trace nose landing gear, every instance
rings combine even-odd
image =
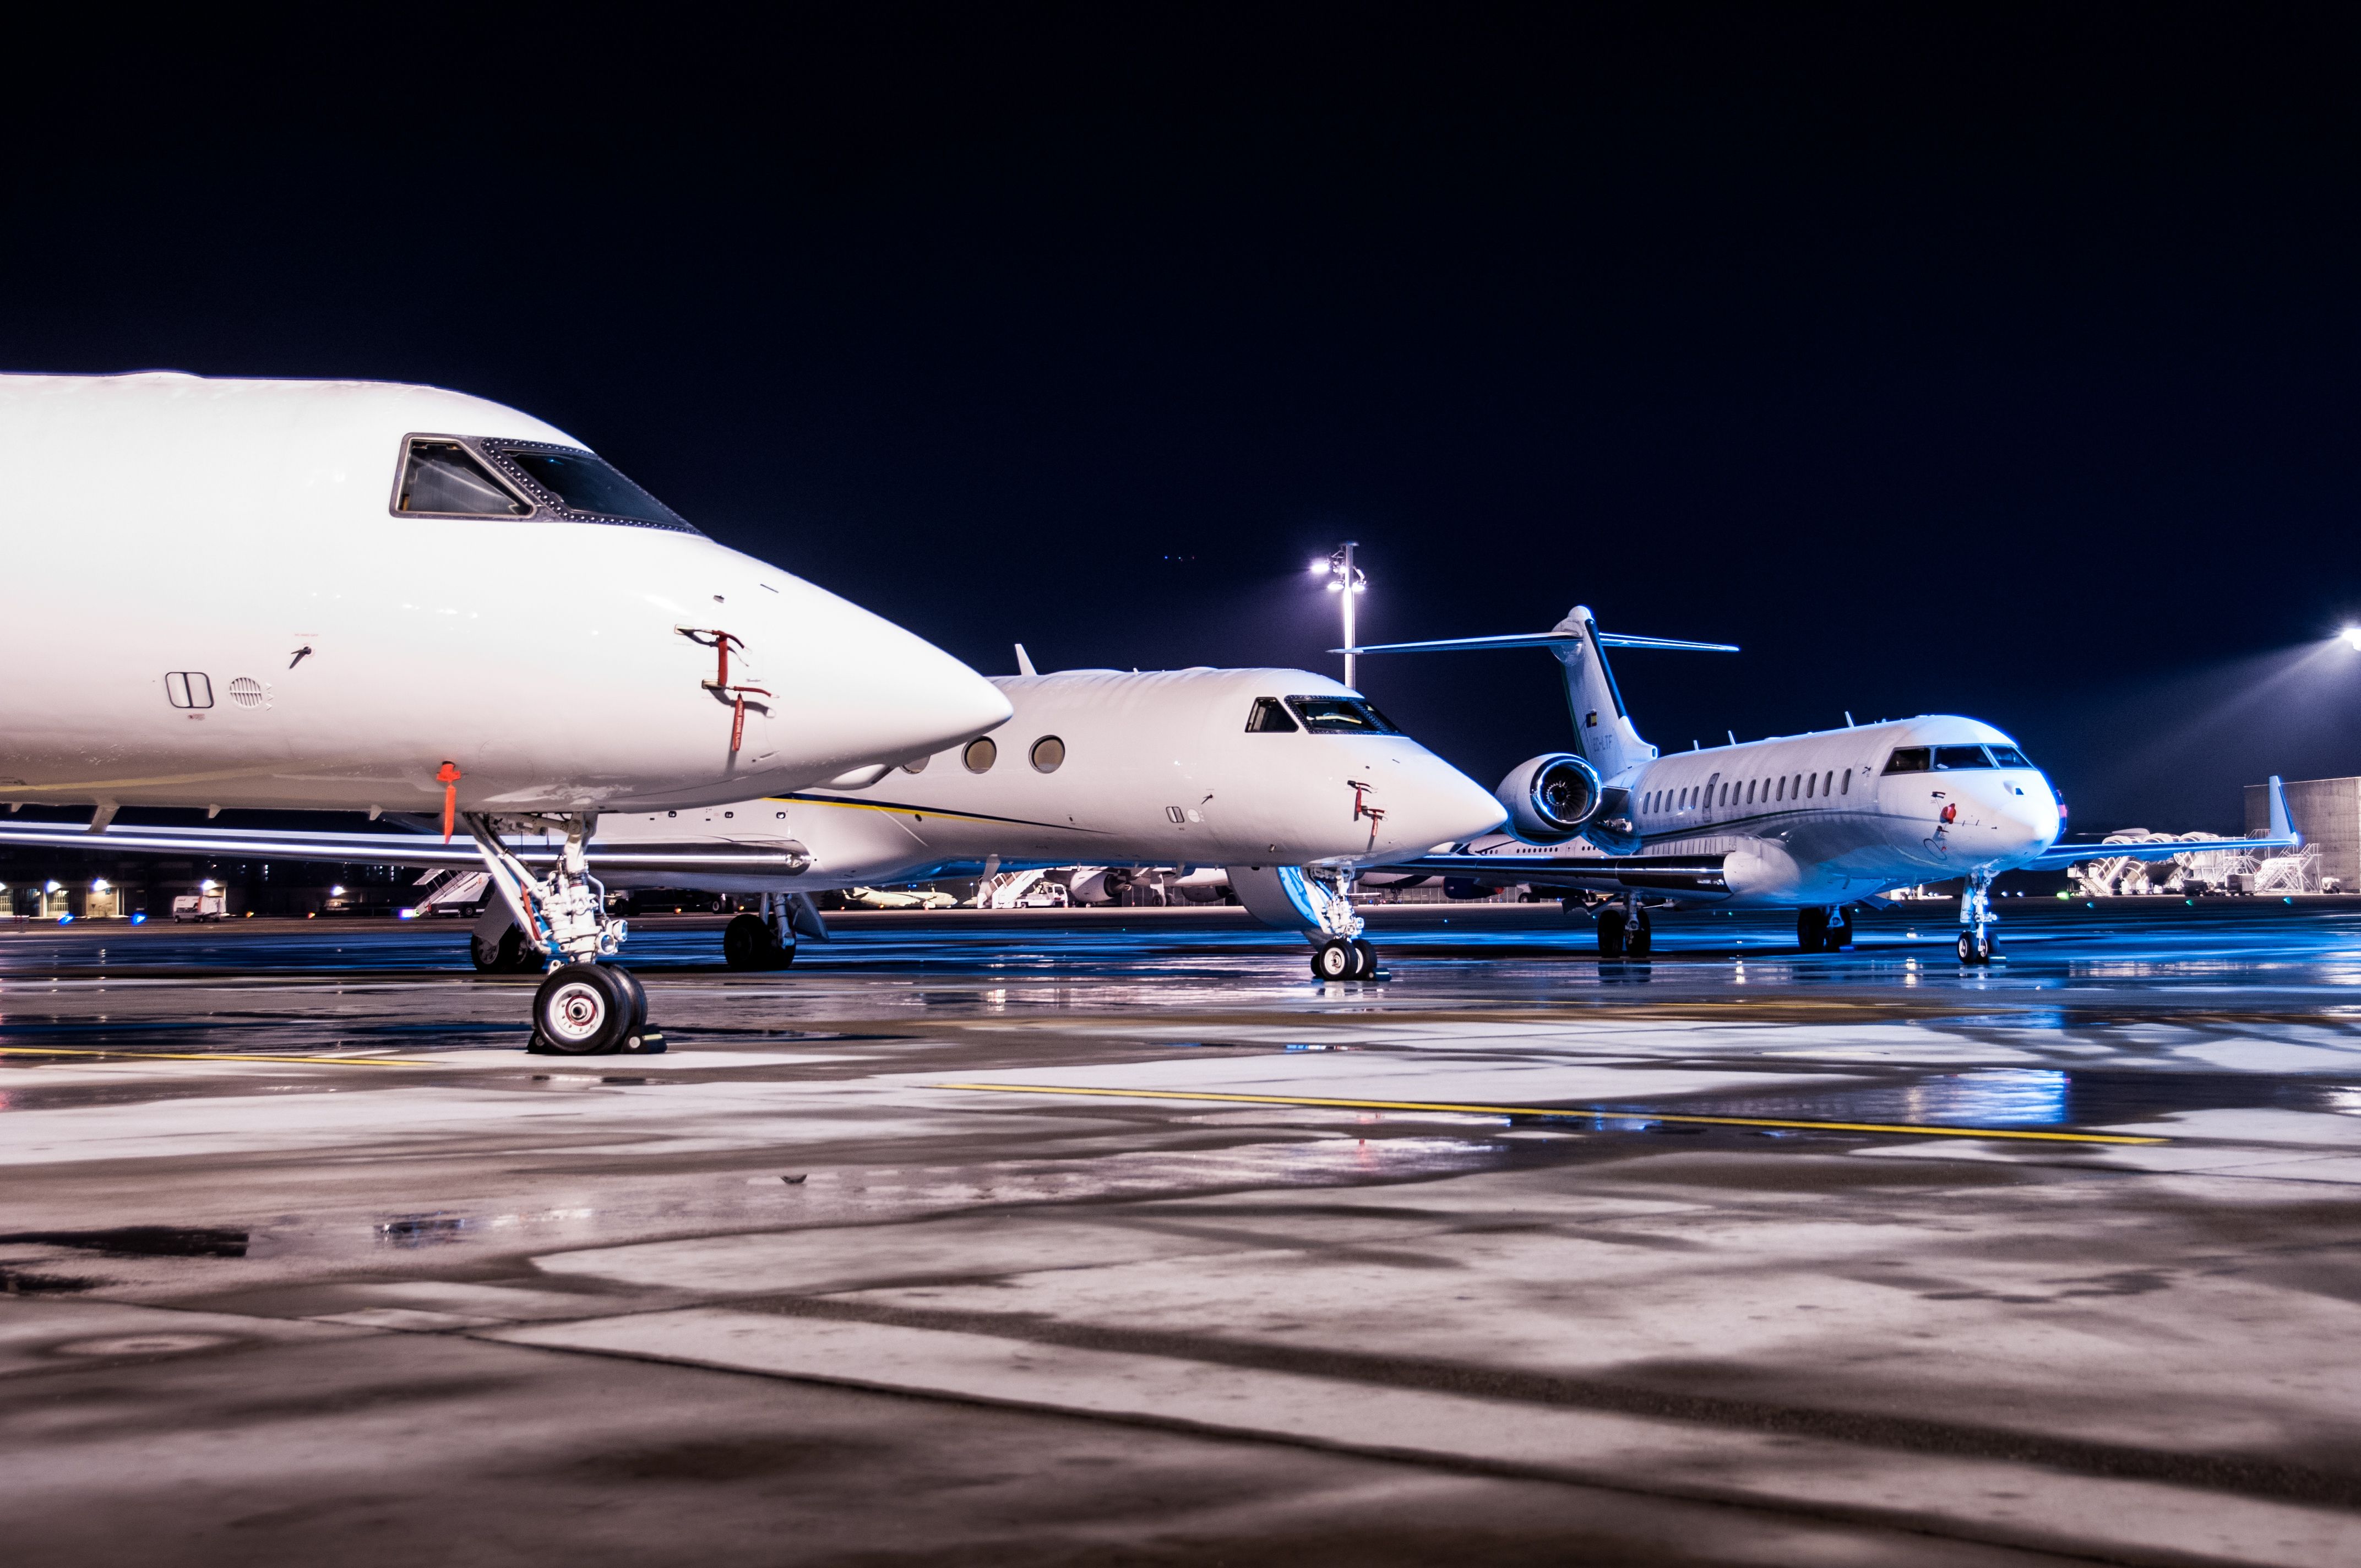
[[[1333,872],[1305,868],[1305,879],[1322,935],[1312,956],[1312,976],[1324,983],[1350,981],[1372,981],[1389,978],[1380,968],[1376,949],[1360,937],[1366,924],[1354,910],[1348,894],[1356,874],[1350,871]]]
[[[472,812],[464,818],[494,885],[499,888],[519,933],[518,957],[529,947],[550,964],[549,971],[535,995],[531,1050],[544,1054],[586,1055],[629,1051],[650,1055],[665,1049],[663,1036],[647,1027],[645,989],[627,970],[596,961],[619,951],[628,926],[606,914],[604,889],[588,873],[585,850],[596,824],[595,813],[543,820],[545,826],[563,828],[566,840],[548,877],[538,876],[507,847],[492,817]],[[505,937],[486,943],[480,925],[477,936],[478,957],[502,962]]]
[[[1960,916],[1962,929],[1956,945],[1960,963],[1974,966],[1986,966],[1993,962],[1997,948],[1996,936],[1991,928],[1997,919],[1990,905],[1990,890],[1993,874],[1988,870],[1971,873],[1961,894]]]

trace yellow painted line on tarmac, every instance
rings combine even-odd
[[[390,1058],[269,1055],[230,1052],[155,1052],[99,1047],[0,1047],[0,1057],[84,1057],[127,1060],[255,1062],[309,1065],[412,1067],[420,1068],[443,1065],[432,1062]]]
[[[1013,1093],[1200,1102],[1308,1107],[1532,1117],[1594,1117],[1696,1124],[2125,1146],[2163,1145],[2173,1140],[2158,1136],[1994,1128],[1977,1128],[1920,1124],[1877,1124],[1672,1113],[1616,1107],[1508,1106],[1197,1091],[967,1082],[950,1082],[928,1086],[946,1090]]]

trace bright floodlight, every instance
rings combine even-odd
[[[54,893],[60,891],[60,884],[53,879],[46,882],[44,888],[44,892]]]
[[[2347,626],[2338,634],[2349,646],[2361,651],[2361,626]]]
[[[1310,571],[1315,575],[1331,570],[1331,561],[1326,557],[1314,559],[1311,564]]]
[[[109,884],[104,878],[94,879],[91,884],[91,892],[103,894],[109,891]]]

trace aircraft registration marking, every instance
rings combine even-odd
[[[1598,1107],[1510,1106],[1220,1092],[965,1082],[949,1082],[928,1087],[956,1091],[1195,1102],[1532,1117],[1592,1117],[1693,1124],[2125,1146],[2156,1146],[2173,1141],[2161,1136],[1911,1124],[1879,1124],[1661,1113],[1632,1108]]]

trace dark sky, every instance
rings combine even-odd
[[[1132,7],[846,7],[749,31],[653,6],[591,27],[577,12],[411,14],[243,34],[211,20],[178,36],[19,40],[0,126],[0,367],[418,379],[509,401],[573,431],[715,535],[890,615],[994,674],[1022,639],[1042,666],[1286,663],[1333,670],[1333,606],[1303,567],[1343,536],[1363,543],[1369,639],[1540,630],[1582,601],[1611,630],[1741,641],[1741,656],[1625,654],[1618,668],[1644,734],[1664,747],[1934,710],[1982,716],[2015,733],[2067,789],[2079,827],[2236,828],[2241,781],[2361,771],[2361,660],[2322,657],[2316,643],[2360,610],[2360,55],[2337,10],[2234,6],[1631,8],[1632,15]],[[1545,655],[1372,660],[1362,684],[1397,719],[1486,781],[1567,735]]]

